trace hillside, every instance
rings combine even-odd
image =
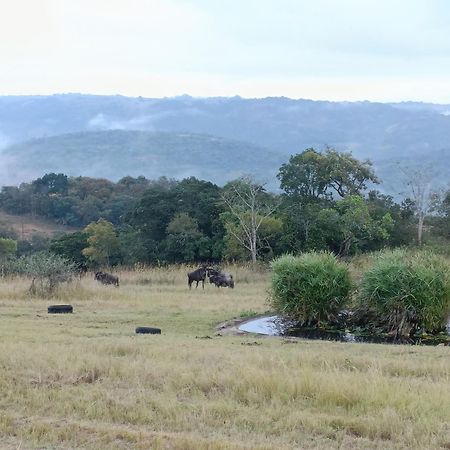
[[[394,193],[400,190],[398,165],[432,165],[435,169],[435,180],[445,185],[450,178],[450,106],[409,102],[390,104],[363,102],[329,102],[280,98],[244,99],[239,97],[225,98],[194,98],[189,96],[155,99],[69,94],[49,96],[12,96],[0,97],[0,147],[8,149],[2,154],[4,165],[0,173],[0,184],[19,182],[50,170],[59,170],[70,173],[117,178],[127,174],[144,174],[150,177],[162,175],[174,176],[197,175],[220,183],[236,173],[249,172],[257,174],[259,178],[271,179],[276,171],[273,165],[287,160],[288,156],[310,147],[321,149],[330,144],[340,150],[350,150],[359,158],[371,158],[380,177],[386,182],[385,189]],[[122,141],[111,130],[131,130],[143,132],[170,133],[151,140],[156,145],[138,144],[147,140],[147,134],[130,135]],[[51,137],[70,133],[95,133],[61,137],[53,141]],[[45,138],[22,146],[10,147],[34,138]],[[122,160],[103,155],[100,149],[111,155],[120,155]],[[189,158],[193,154],[202,155],[202,164],[195,158]],[[181,144],[179,139],[185,135],[191,136]],[[63,164],[62,156],[69,159],[70,163]],[[99,145],[91,143],[98,135]],[[18,172],[6,171],[6,167],[12,167]],[[85,149],[96,154],[94,160],[92,153],[84,154]],[[203,143],[192,143],[199,138]],[[221,164],[227,172],[222,174]],[[60,153],[60,160],[55,154]]]
[[[68,175],[82,175],[117,180],[126,175],[137,176],[142,175],[151,179],[166,176],[179,179],[192,176],[222,184],[243,174],[253,173],[275,182],[276,171],[283,161],[282,157],[274,152],[254,145],[232,140],[204,135],[184,133],[155,133],[140,131],[115,130],[77,133],[38,139],[12,146],[3,152],[4,171],[15,176],[22,175],[22,181],[26,178],[36,178],[46,172],[62,172]]]
[[[23,215],[17,215],[9,214],[1,210],[0,211],[0,228],[12,229],[19,239],[24,240],[30,239],[32,235],[36,234],[48,237],[52,237],[60,233],[64,233],[77,231],[77,228],[57,224],[53,221],[45,219],[41,217],[33,217],[29,214]]]

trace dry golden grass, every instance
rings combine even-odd
[[[37,299],[26,296],[29,281],[20,278],[0,280],[0,449],[209,449],[427,449],[450,448],[450,348],[349,344],[299,340],[294,343],[283,339],[248,336],[216,336],[215,325],[234,316],[266,312],[268,276],[265,272],[254,274],[246,268],[229,268],[236,278],[236,289],[217,289],[210,285],[188,291],[185,267],[121,272],[121,288],[100,285],[89,277],[65,287],[54,299]],[[70,303],[75,307],[73,315],[47,315],[47,305],[55,303]],[[162,335],[135,335],[135,326],[162,327]]]

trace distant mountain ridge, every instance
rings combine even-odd
[[[329,144],[342,151],[349,150],[358,158],[371,158],[379,174],[386,182],[387,190],[399,190],[397,165],[430,164],[436,169],[436,178],[445,185],[450,178],[450,106],[411,102],[389,104],[365,102],[331,102],[280,98],[244,99],[239,97],[223,98],[195,98],[188,96],[154,99],[74,94],[48,96],[12,96],[0,97],[0,147],[6,149],[2,152],[3,168],[0,172],[0,184],[28,179],[31,173],[26,167],[31,165],[23,148],[29,148],[37,158],[37,148],[41,154],[38,167],[52,167],[50,159],[47,165],[44,155],[51,156],[45,149],[44,141],[56,151],[51,137],[67,134],[58,144],[62,152],[66,146],[75,145],[68,133],[107,132],[111,130],[132,130],[138,132],[166,133],[166,138],[180,134],[215,137],[220,140],[232,140],[236,145],[227,147],[229,154],[224,156],[238,163],[241,149],[249,145],[248,155],[269,152],[271,164],[286,161],[290,155],[311,147],[322,149]],[[256,160],[241,165],[244,172],[248,169],[260,178],[272,178],[276,170],[267,171],[255,155]],[[169,172],[158,174],[172,176],[185,171],[176,167],[180,162],[181,142],[178,138],[178,150],[172,153],[179,158],[157,168]],[[78,157],[71,159],[71,166],[65,170],[85,174],[83,151],[80,147]],[[134,163],[131,152],[126,163],[117,168],[135,173],[142,165],[137,159]],[[210,180],[219,182],[237,172],[234,167],[227,176],[220,176],[213,165],[210,169],[193,173],[212,173]],[[6,168],[15,157],[17,173],[10,172],[6,177]],[[118,135],[105,133],[102,138],[105,154],[109,151],[104,136],[116,139]],[[27,143],[25,147],[20,144],[34,138],[45,138],[41,143]],[[116,179],[129,173],[109,172],[108,176]],[[167,148],[160,135],[160,146]],[[107,157],[104,164],[112,163]],[[122,156],[128,151],[123,147]],[[183,168],[195,167],[188,164]],[[19,154],[22,161],[16,161]]]

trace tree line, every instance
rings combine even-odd
[[[19,186],[4,186],[0,193],[0,208],[9,213],[44,217],[58,223],[81,228],[77,232],[56,237],[49,241],[35,236],[33,242],[23,242],[12,231],[0,225],[0,256],[4,258],[46,249],[72,260],[79,266],[148,264],[232,260],[269,260],[280,254],[319,250],[328,250],[342,257],[383,248],[404,246],[422,242],[423,229],[427,237],[448,242],[450,235],[450,191],[437,193],[430,190],[424,198],[425,188],[417,189],[418,177],[411,177],[410,182],[415,189],[400,202],[376,189],[380,182],[369,161],[359,161],[350,154],[329,148],[322,152],[309,149],[291,157],[278,171],[279,193],[268,192],[262,184],[249,177],[241,177],[220,187],[210,182],[190,177],[179,181],[163,177],[157,180],[149,180],[144,177],[125,177],[117,182],[107,180],[50,173],[29,183],[23,183]]]

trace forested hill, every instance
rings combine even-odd
[[[278,169],[284,161],[281,155],[269,150],[247,143],[204,135],[185,133],[154,133],[142,131],[110,130],[112,131],[82,132],[32,140],[25,143],[17,144],[4,150],[3,155],[3,177],[8,179],[9,175],[27,174],[22,179],[36,178],[47,172],[64,173],[75,176],[79,175],[118,180],[125,175],[136,176],[143,175],[147,178],[154,179],[164,176],[180,179],[192,176],[202,179],[211,180],[220,184],[248,173],[254,173],[265,176],[273,183]]]
[[[219,143],[223,139],[249,143],[236,143],[233,149],[262,147],[276,153],[276,164],[292,155],[312,146],[321,151],[327,144],[341,151],[351,150],[358,159],[370,158],[375,164],[376,171],[385,182],[385,190],[395,192],[398,188],[398,172],[395,168],[398,162],[405,164],[433,165],[436,171],[435,179],[445,184],[450,178],[450,106],[419,103],[388,104],[365,102],[335,102],[299,100],[284,98],[244,99],[239,97],[225,98],[196,98],[185,96],[171,98],[155,99],[69,94],[49,96],[12,96],[0,97],[0,148],[8,148],[7,155],[21,154],[17,173],[9,172],[9,179],[5,179],[5,169],[0,175],[0,184],[22,181],[43,173],[26,173],[24,166],[35,168],[37,149],[49,157],[56,148],[57,141],[49,140],[34,142],[23,147],[8,147],[25,141],[71,133],[97,132],[115,130],[135,130],[145,132],[162,132],[179,134],[216,136]],[[69,173],[119,178],[125,175],[143,172],[133,170],[140,165],[129,146],[121,149],[123,171],[106,173],[107,167],[99,167],[83,153],[83,148],[74,144],[75,136],[65,136],[58,143],[58,152],[67,152],[67,148],[78,149],[70,165],[62,167],[47,165],[42,153],[41,167],[45,165],[45,171],[58,170]],[[107,164],[113,166],[117,162],[106,156],[106,152],[116,152],[118,133],[80,134],[79,141],[99,136]],[[266,171],[273,161],[272,155],[265,165],[266,154],[262,150],[250,164],[251,172],[261,179],[271,178],[276,170]],[[208,167],[186,162],[184,167],[198,169],[191,173],[220,183],[226,177],[216,172],[214,165]],[[228,169],[234,163],[239,170],[248,171],[248,164],[239,160],[242,151],[223,154]],[[184,169],[173,171],[179,160],[167,159],[169,170],[156,175],[178,176]],[[99,172],[87,171],[89,167],[103,170]],[[31,149],[34,156],[28,156],[25,149]],[[155,173],[149,172],[142,174],[151,178]],[[169,148],[162,140],[158,137],[163,148]],[[216,158],[220,149],[224,150],[227,145],[217,148]],[[179,155],[179,151],[174,150],[168,154]],[[213,145],[209,145],[204,147],[209,152]],[[105,138],[112,138],[111,144]],[[165,166],[158,165],[158,171]]]

